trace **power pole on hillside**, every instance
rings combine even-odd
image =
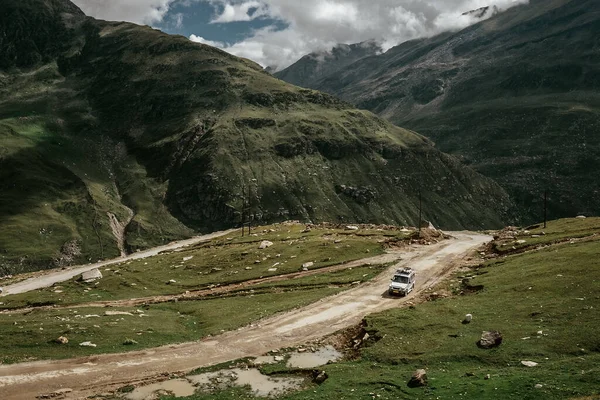
[[[242,233],[242,237],[244,237],[245,233],[246,226],[248,226],[248,235],[250,235],[251,229],[251,222],[250,207],[251,209],[250,200],[250,188],[248,185],[248,190],[244,189],[242,191],[243,202],[242,204],[241,223]]]
[[[420,187],[419,190],[419,226],[418,224],[419,236],[421,232],[422,220],[422,195]]]
[[[547,225],[547,204],[548,192],[546,189],[544,192],[544,229],[546,229]]]

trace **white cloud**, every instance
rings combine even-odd
[[[189,39],[194,42],[205,44],[213,47],[224,48],[228,45],[222,42],[208,40],[200,36],[199,36],[192,34]]]
[[[178,13],[174,15],[175,23],[175,27],[178,29],[182,28],[183,24],[184,14],[182,13]]]
[[[101,19],[117,21],[126,21],[141,24],[153,24],[162,21],[169,10],[169,6],[176,0],[71,0],[78,6],[88,15]]]
[[[202,38],[199,32],[189,38],[196,41],[219,47],[236,55],[250,58],[264,66],[286,67],[307,53],[329,49],[339,43],[356,43],[372,39],[379,41],[385,49],[414,38],[429,37],[444,31],[461,29],[478,21],[472,16],[463,16],[462,13],[482,7],[496,5],[502,10],[529,0],[73,0],[86,14],[103,19],[125,21],[153,25],[166,20],[178,28],[182,27],[184,15],[166,15],[174,4],[189,6],[196,2],[203,2],[214,6],[216,14],[210,22],[223,24],[239,21],[251,21],[259,18],[274,21],[272,26],[254,31],[250,37],[231,45]],[[282,30],[275,26],[288,26]]]
[[[278,31],[274,26],[255,31],[250,37],[232,45],[219,47],[233,54],[249,58],[265,66],[286,67],[307,53],[331,48],[338,43],[356,43],[371,39],[381,42],[385,49],[414,38],[429,37],[444,31],[463,29],[479,20],[471,16],[463,16],[462,13],[482,7],[496,5],[502,10],[529,0],[267,0],[248,1],[244,0],[203,0],[219,7],[221,11],[213,22],[249,21],[259,16],[285,23],[288,27]],[[248,12],[253,9],[258,9],[253,15]]]
[[[215,23],[223,23],[239,21],[250,21],[260,16],[264,15],[263,3],[256,1],[248,1],[238,4],[232,4],[226,3],[221,14],[214,18],[212,22]]]

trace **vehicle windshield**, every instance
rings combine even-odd
[[[393,281],[399,283],[408,283],[409,281],[408,277],[404,276],[396,275],[395,277],[394,275]]]

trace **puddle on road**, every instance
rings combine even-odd
[[[272,397],[277,396],[291,390],[300,388],[304,380],[303,378],[291,378],[271,377],[263,375],[258,369],[238,369],[229,370],[202,374],[188,377],[191,382],[197,385],[204,390],[221,390],[233,386],[250,386],[252,392],[255,396],[262,397]]]
[[[197,389],[204,392],[214,392],[234,386],[249,386],[252,393],[258,397],[275,397],[292,390],[300,389],[305,378],[295,377],[272,377],[264,375],[257,368],[244,369],[236,368],[190,376],[185,379],[175,379],[136,388],[133,392],[124,395],[125,399],[132,400],[155,400],[166,394],[171,394],[176,397],[184,397],[193,395]],[[287,367],[307,369],[315,368],[326,364],[331,361],[338,361],[343,355],[331,346],[326,346],[314,352],[297,352],[291,353],[287,363]],[[260,365],[276,363],[284,360],[284,356],[264,356],[253,359],[254,365]]]
[[[315,352],[292,353],[286,365],[291,368],[301,368],[305,369],[318,367],[326,364],[331,361],[336,361],[343,357],[341,353],[331,346],[327,346]]]
[[[126,395],[125,398],[131,400],[149,400],[158,399],[159,397],[168,393],[173,395],[176,397],[184,397],[193,395],[196,389],[188,380],[182,379],[175,379],[136,388],[134,391]]]

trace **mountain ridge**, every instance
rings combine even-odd
[[[598,3],[593,1],[558,0],[550,2],[531,0],[529,4],[517,6],[461,31],[445,33],[429,39],[420,39],[406,42],[382,54],[365,58],[312,83],[309,87],[336,95],[360,108],[368,109],[398,125],[408,127],[432,139],[438,148],[460,158],[481,173],[498,181],[510,194],[519,207],[525,222],[533,222],[541,217],[543,191],[550,190],[549,215],[555,218],[600,212],[598,185],[584,167],[598,168],[600,159],[600,144],[596,134],[600,119],[598,37],[600,33],[600,12]]]
[[[102,21],[80,15],[66,0],[47,0],[43,4],[66,4],[67,15],[59,6],[54,13],[35,14],[33,8],[18,19],[21,31],[48,18],[45,26],[60,25],[67,40],[59,50],[42,46],[45,36],[32,36],[33,48],[2,60],[7,67],[0,69],[0,183],[0,271],[6,273],[59,266],[112,257],[208,231],[239,226],[243,214],[253,216],[256,223],[286,220],[417,224],[419,191],[423,192],[423,216],[440,226],[458,228],[499,226],[512,217],[512,202],[499,186],[434,148],[426,138],[391,124],[330,95],[289,85],[264,72],[258,64],[179,36],[171,36],[151,28],[127,23]],[[39,5],[44,0],[8,1],[9,15],[26,6]],[[15,25],[1,18],[0,33]]]

